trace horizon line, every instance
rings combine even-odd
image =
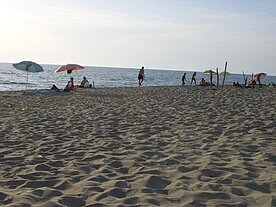
[[[83,64],[85,65],[79,64],[85,67],[91,67],[106,68],[110,68],[127,69],[138,69],[138,70],[143,66],[139,67],[117,66],[110,66],[94,65],[89,65]],[[149,67],[144,69],[153,70],[167,70],[171,71],[186,72],[198,72],[202,73],[205,71],[195,70],[183,70],[179,68],[174,68],[176,69],[170,68],[161,68]],[[51,63],[38,63],[41,65],[46,65],[61,66],[65,64]],[[228,70],[227,72],[232,73],[230,74],[235,74],[242,75],[243,73],[243,71],[239,72],[241,73],[236,72],[232,72]],[[14,64],[11,62],[1,61],[0,63],[9,64]],[[270,76],[276,76],[276,74],[271,74],[267,73],[269,77]],[[252,73],[245,73],[245,75],[252,75]],[[76,63],[66,63],[69,64],[78,64]],[[208,68],[204,69],[201,70],[208,70]],[[223,70],[219,72],[224,72],[224,70]],[[227,60],[226,62],[228,62]]]

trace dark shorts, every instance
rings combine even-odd
[[[143,80],[143,75],[141,74],[138,75],[138,80],[142,80],[141,79]]]

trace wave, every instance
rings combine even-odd
[[[0,84],[5,85],[33,85],[35,84],[24,82],[19,82],[8,81],[4,82],[0,82]]]
[[[13,75],[17,73],[13,72],[9,72],[1,71],[1,74],[4,75]]]

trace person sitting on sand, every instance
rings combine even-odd
[[[83,79],[80,84],[79,87],[80,88],[91,88],[92,86],[86,78],[87,77],[83,77]]]
[[[72,77],[71,77],[69,82],[68,80],[68,82],[64,90],[64,91],[69,92],[75,89],[74,82],[74,78]]]
[[[71,91],[70,86],[70,81],[68,81],[67,84],[64,89],[65,92],[70,92]]]
[[[238,81],[236,84],[236,87],[242,87],[242,86]]]
[[[260,76],[257,76],[257,81],[260,88],[261,86],[262,85],[260,80]]]
[[[251,80],[249,83],[249,85],[253,87],[254,88],[256,84],[256,81],[255,80]]]
[[[276,85],[272,82],[267,85],[270,87],[274,87]]]
[[[60,91],[59,87],[58,89],[56,85],[53,85],[51,88],[51,90],[58,91]]]
[[[200,82],[200,86],[206,86],[206,82],[204,78],[202,78]]]
[[[246,88],[255,88],[256,82],[255,80],[250,80],[246,86]]]

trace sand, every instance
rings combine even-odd
[[[39,206],[43,207],[72,206],[246,206],[276,206],[276,98],[276,88],[267,87],[250,89],[227,87],[223,90],[209,87],[189,87],[155,87],[87,89],[66,93],[39,91],[0,92],[0,206]]]

